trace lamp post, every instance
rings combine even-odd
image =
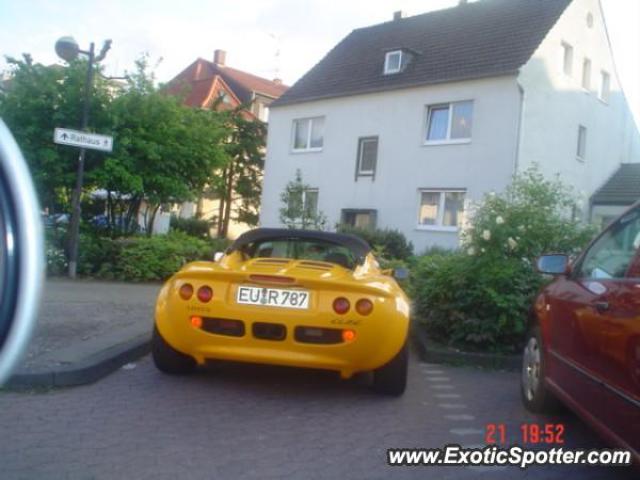
[[[91,93],[94,71],[94,64],[103,60],[111,46],[111,41],[106,39],[100,52],[96,57],[94,44],[92,41],[88,50],[81,50],[73,37],[62,37],[55,43],[55,50],[58,56],[69,63],[77,58],[80,53],[88,56],[88,64],[85,82],[81,123],[81,130],[86,131],[88,125]],[[75,188],[72,197],[72,208],[68,240],[68,251],[69,257],[68,274],[71,279],[76,278],[79,238],[79,231],[81,212],[81,193],[83,186],[84,168],[86,149],[81,147],[78,160]]]

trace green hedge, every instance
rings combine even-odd
[[[481,256],[471,256],[460,253],[431,255],[419,258],[412,272],[411,293],[414,300],[415,312],[431,336],[440,341],[470,350],[513,352],[520,350],[528,312],[536,293],[542,284],[543,278],[536,273],[530,263],[521,259]]]
[[[184,233],[175,231],[166,235],[142,236],[114,239],[99,236],[93,233],[81,233],[80,240],[78,270],[80,275],[109,280],[136,281],[160,281],[169,277],[187,263],[199,260],[212,260],[215,252],[225,250],[229,244],[228,240],[195,238]],[[47,252],[48,274],[53,275],[64,275],[66,264],[63,253],[63,234],[47,235]]]
[[[171,230],[179,231],[191,236],[199,238],[208,238],[210,234],[211,223],[206,220],[194,218],[181,218],[174,215],[171,217],[170,226]]]

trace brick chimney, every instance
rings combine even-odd
[[[220,49],[216,49],[214,52],[214,63],[217,65],[221,66],[225,66],[226,55],[226,51]]]
[[[396,10],[393,14],[393,19],[394,21],[399,20],[405,17],[405,13],[401,10],[397,11]]]

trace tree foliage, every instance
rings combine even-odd
[[[222,113],[225,117],[227,127],[231,133],[225,146],[225,150],[228,160],[220,176],[220,181],[213,185],[212,190],[216,192],[216,197],[220,199],[218,229],[218,236],[226,238],[230,221],[233,220],[253,226],[258,224],[258,214],[262,190],[261,185],[264,166],[264,150],[266,143],[266,123],[247,117],[246,106],[242,105],[234,109]],[[232,208],[235,202],[237,207]]]
[[[150,234],[155,214],[161,205],[195,200],[198,194],[213,180],[215,171],[227,162],[221,140],[229,135],[220,113],[183,106],[178,98],[167,95],[155,87],[147,57],[142,57],[136,63],[136,72],[129,77],[126,91],[114,99],[111,111],[111,119],[116,140],[113,154],[107,158],[96,176],[107,191],[128,195],[127,226],[131,226],[132,213],[137,211],[143,201],[146,205],[146,229]]]
[[[5,92],[0,91],[0,115],[15,136],[28,163],[40,196],[41,205],[52,212],[68,210],[71,190],[74,184],[78,153],[76,148],[54,144],[52,140],[54,127],[78,128],[80,124],[85,79],[87,68],[86,60],[78,59],[65,67],[58,65],[46,66],[33,62],[32,57],[25,53],[22,59],[7,57],[9,79]],[[91,93],[91,126],[94,131],[110,133],[107,113],[111,99],[105,80],[97,74]],[[86,160],[87,171],[94,168],[101,154],[89,151]]]
[[[217,173],[228,163],[230,146],[223,143],[233,134],[226,115],[220,112],[191,108],[181,104],[180,99],[166,94],[156,87],[148,56],[142,56],[136,63],[136,69],[128,78],[126,87],[116,94],[109,81],[102,76],[98,64],[91,96],[90,130],[114,135],[114,151],[110,154],[87,150],[85,192],[103,188],[107,193],[108,226],[113,233],[117,228],[129,233],[136,230],[136,219],[142,205],[149,233],[156,213],[161,205],[195,200],[207,185],[216,183]],[[70,194],[74,184],[78,149],[56,145],[52,141],[54,127],[77,127],[81,116],[83,87],[87,69],[86,60],[77,60],[67,66],[35,64],[27,54],[22,60],[9,59],[10,71],[9,87],[0,96],[0,114],[14,134],[32,170],[42,205],[53,211],[68,211]]]

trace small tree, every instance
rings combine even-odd
[[[107,190],[109,205],[114,204],[111,192],[118,192],[122,198],[127,198],[128,205],[119,214],[125,217],[125,230],[130,230],[143,202],[147,207],[145,219],[147,233],[151,235],[155,217],[161,205],[194,200],[203,189],[215,180],[215,173],[227,160],[223,141],[230,133],[224,122],[222,114],[218,112],[190,108],[181,104],[178,98],[167,95],[156,87],[147,56],[143,56],[136,61],[136,70],[129,76],[127,90],[113,101],[111,110],[113,129],[117,141],[113,152],[95,173],[96,183]],[[114,212],[109,218],[113,229],[117,218]]]
[[[280,210],[280,222],[292,229],[296,228],[312,230],[325,230],[327,219],[323,212],[318,210],[317,200],[317,196],[312,195],[313,192],[310,186],[303,182],[301,171],[296,169],[295,179],[288,183],[281,195],[281,201],[284,206]]]

